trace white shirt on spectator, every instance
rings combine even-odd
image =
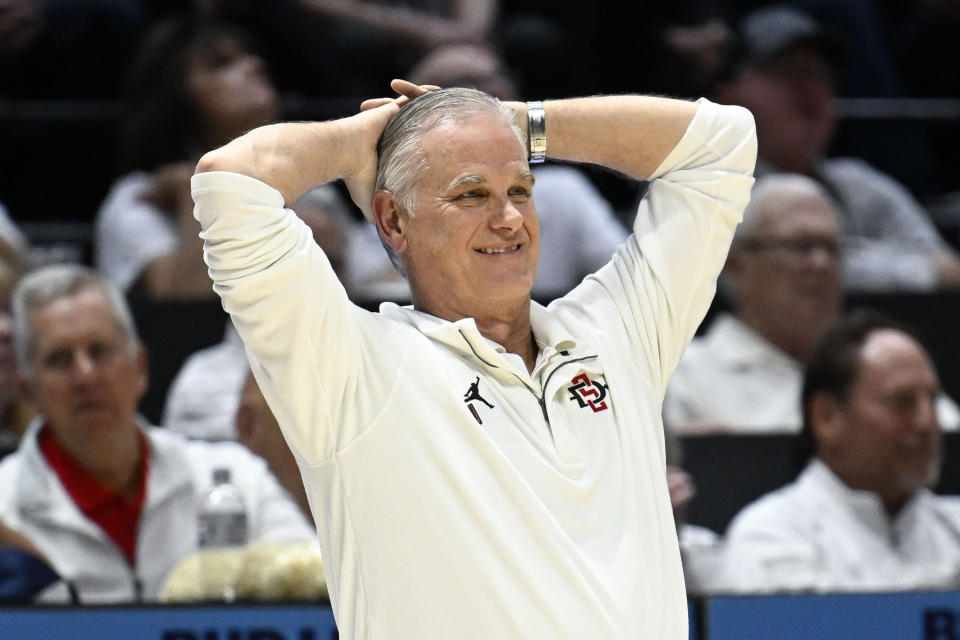
[[[728,528],[724,572],[730,591],[756,593],[786,592],[877,591],[928,589],[955,589],[960,587],[960,497],[937,496],[925,488],[914,495],[894,518],[889,517],[879,496],[871,492],[849,489],[822,461],[813,460],[793,484],[770,493],[744,508]]]
[[[96,216],[94,234],[94,260],[96,268],[122,291],[127,292],[137,281],[149,263],[159,257],[173,252],[179,242],[175,222],[160,210],[148,202],[144,198],[152,183],[151,174],[144,172],[134,172],[116,180]]]
[[[798,433],[802,426],[800,400],[803,377],[802,365],[733,315],[723,312],[715,318],[704,336],[695,338],[687,348],[668,386],[663,408],[664,422],[676,435],[690,435],[721,432],[742,433]],[[943,430],[953,431],[960,427],[960,410],[952,399],[942,393],[937,402],[937,412]]]
[[[212,441],[236,439],[235,417],[238,409],[243,386],[249,370],[245,349],[232,321],[228,321],[223,339],[220,343],[196,352],[189,356],[171,384],[167,396],[162,419],[162,426],[191,438]]]

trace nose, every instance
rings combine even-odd
[[[937,400],[937,396],[931,396],[918,403],[914,417],[914,425],[917,431],[935,433],[939,433],[941,429],[936,408]]]
[[[490,224],[493,229],[515,232],[523,226],[523,214],[510,198],[505,198],[503,204],[497,208],[491,217]]]
[[[836,247],[828,246],[825,244],[815,244],[810,247],[807,256],[811,265],[822,270],[831,269],[837,267],[838,256]]]
[[[242,63],[248,74],[267,77],[267,71],[265,62],[259,55],[252,53],[245,53],[242,59]]]
[[[79,350],[74,356],[74,361],[73,372],[76,379],[83,380],[92,377],[96,371],[96,362],[93,356],[87,350]]]

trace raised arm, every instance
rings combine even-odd
[[[409,99],[433,87],[420,87],[397,79],[390,86],[402,96],[395,99],[367,100],[361,113],[335,121],[274,124],[258,128],[205,155],[198,164],[197,173],[209,171],[230,171],[254,177],[278,189],[288,205],[312,186],[338,179],[345,179],[354,201],[368,217],[377,165],[376,143],[387,122]],[[641,180],[647,178],[679,141],[697,110],[696,103],[666,98],[639,96],[602,96],[549,101],[544,104],[547,125],[548,155],[553,158],[601,165]],[[522,129],[526,129],[526,103],[515,102],[510,104],[515,110]]]
[[[697,111],[697,103],[667,98],[632,96],[603,96],[550,101],[544,102],[547,140],[547,155],[551,158],[596,164],[607,167],[639,180],[648,178],[680,140]],[[522,121],[526,127],[526,108],[524,104]]]
[[[287,207],[311,187],[338,179],[345,181],[355,202],[368,217],[377,167],[376,146],[383,127],[407,99],[386,100],[377,107],[340,120],[324,122],[302,122],[274,124],[255,129],[220,148],[205,154],[198,163],[196,172],[227,171],[247,175],[272,186],[282,193]]]

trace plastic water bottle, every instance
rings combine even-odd
[[[242,495],[232,481],[229,468],[216,468],[213,472],[213,486],[205,497],[198,515],[198,545],[201,551],[201,566],[204,594],[208,597],[230,601],[235,598],[235,583],[241,567],[238,550],[247,543],[248,531],[247,514]]]

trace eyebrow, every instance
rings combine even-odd
[[[458,189],[464,187],[475,186],[483,184],[487,182],[486,179],[478,175],[469,175],[461,178],[451,185],[451,189]]]
[[[456,189],[481,185],[487,182],[486,178],[479,175],[468,175],[458,180],[451,185],[451,189]],[[518,175],[518,180],[527,183],[531,186],[535,183],[535,178],[533,174],[527,170]]]

